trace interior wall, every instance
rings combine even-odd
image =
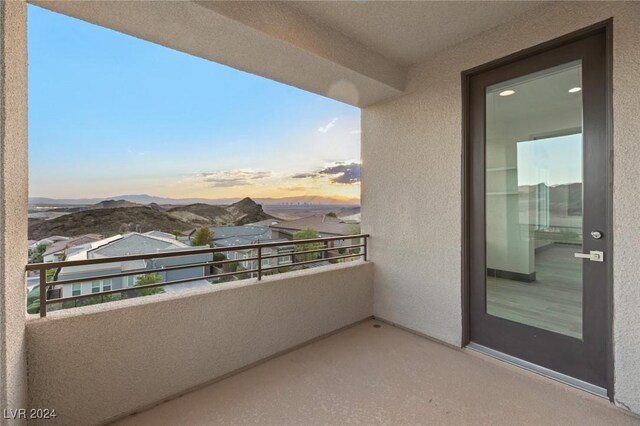
[[[109,420],[152,405],[255,362],[366,318],[372,316],[372,264],[363,262],[350,262],[327,267],[264,277],[262,281],[245,280],[182,293],[163,294],[48,313],[46,318],[27,322],[29,403],[31,407],[55,408],[58,416],[47,424],[101,424]]]
[[[26,6],[22,0],[0,1],[0,409],[10,409],[27,408],[26,400],[25,309],[26,290],[24,269],[27,259],[27,217],[26,213],[27,199],[27,64],[26,37]],[[9,420],[0,418],[0,424]]]
[[[442,52],[426,63],[410,68],[406,96],[364,108],[362,114],[362,137],[363,179],[362,202],[363,232],[372,234],[370,252],[374,265],[374,315],[455,345],[461,345],[462,327],[461,292],[462,122],[461,72],[607,19],[614,17],[613,87],[614,127],[614,323],[615,400],[618,404],[640,413],[640,361],[637,344],[640,339],[640,324],[637,308],[640,304],[640,275],[636,269],[640,261],[639,241],[640,199],[637,186],[640,181],[640,106],[637,101],[640,97],[640,4],[631,2],[556,2],[544,5],[513,20]]]

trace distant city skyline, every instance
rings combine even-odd
[[[277,198],[314,195],[349,200],[360,200],[360,109],[311,93],[40,8],[28,5],[29,89],[29,154],[30,196],[56,198],[98,198],[121,194],[145,194],[174,198]]]

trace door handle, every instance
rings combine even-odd
[[[599,262],[603,262],[604,260],[604,253],[605,252],[592,250],[588,254],[586,253],[574,253],[574,257],[579,258],[583,258],[588,259],[591,261]]]

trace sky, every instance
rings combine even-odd
[[[582,133],[570,135],[529,141],[517,142],[517,149],[518,185],[521,186],[545,183],[550,186],[582,182]],[[571,161],[566,159],[576,159]]]
[[[317,195],[359,200],[360,193],[360,112],[358,108],[289,86],[30,5],[28,10],[29,100],[29,168],[31,197],[73,198],[102,197],[126,194],[146,194],[174,198],[283,197]]]

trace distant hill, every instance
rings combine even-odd
[[[169,209],[168,213],[173,216],[192,223],[207,224],[214,226],[229,225],[242,225],[274,218],[264,212],[262,206],[248,197],[237,202],[225,207],[200,203],[177,207]]]
[[[142,206],[141,204],[135,203],[129,201],[123,200],[106,200],[97,203],[85,206],[74,207],[64,208],[60,208],[55,211],[60,212],[68,212],[70,213],[94,209],[114,208],[125,207],[131,207]]]
[[[179,220],[165,213],[146,206],[139,206],[135,207],[125,207],[94,209],[80,211],[68,214],[54,219],[43,221],[29,221],[29,239],[38,240],[52,235],[75,236],[90,233],[98,233],[106,236],[110,236],[125,232],[144,232],[155,230],[170,232],[174,230],[186,230],[194,227],[190,224]]]
[[[136,195],[124,195],[102,198],[60,199],[41,197],[29,197],[29,204],[48,205],[71,205],[75,206],[84,205],[94,205],[101,202],[111,200],[122,200],[143,205],[153,204],[162,205],[189,205],[196,204],[227,205],[241,201],[241,198],[208,199],[204,198],[195,198],[179,199],[160,197],[143,194]],[[325,196],[295,196],[297,197],[274,198],[255,198],[254,200],[259,203],[264,205],[279,204],[299,204],[340,205],[344,204],[353,205],[359,205],[359,200],[352,198],[324,197]]]
[[[166,210],[157,205],[142,206],[128,202],[112,201],[102,202],[82,210],[73,212],[50,220],[30,220],[29,227],[29,239],[41,239],[51,235],[75,236],[90,233],[97,233],[107,236],[125,232],[144,232],[155,230],[170,232],[177,230],[183,231],[204,225],[216,226],[221,225],[240,225],[268,219],[273,217],[264,213],[261,206],[248,197],[238,202],[225,207],[202,204],[195,204],[177,207]]]
[[[140,204],[132,202],[125,200],[120,199],[116,200],[106,200],[98,203],[90,207],[95,209],[98,208],[102,209],[103,208],[112,208],[129,207],[133,207],[140,206]]]

